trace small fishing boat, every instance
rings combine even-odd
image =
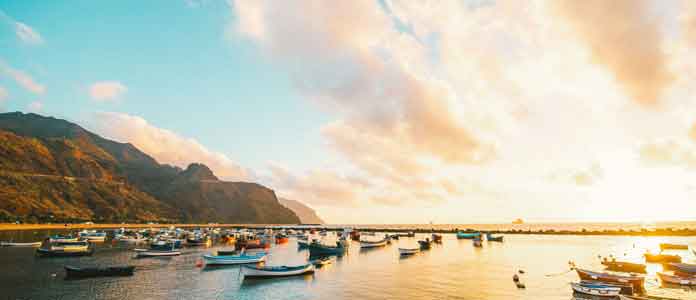
[[[682,259],[679,255],[657,254],[645,253],[644,255],[646,262],[653,263],[681,263]]]
[[[294,266],[261,266],[263,267],[245,265],[243,266],[244,276],[246,278],[264,278],[281,277],[294,276],[308,274],[313,273],[315,268],[313,264],[309,263],[304,265]]]
[[[282,234],[277,234],[275,238],[275,243],[278,244],[283,244],[288,242],[289,240],[289,239],[286,235]]]
[[[0,242],[0,247],[37,247],[41,246],[42,242],[40,241],[38,242],[26,242],[22,243],[14,242]]]
[[[646,265],[642,264],[627,262],[613,260],[609,260],[605,258],[600,263],[606,267],[606,270],[613,271],[621,272],[638,273],[646,273]]]
[[[337,242],[337,246],[327,246],[315,241],[311,243],[308,247],[310,254],[310,256],[314,257],[321,256],[336,255],[341,256],[348,251],[348,247],[343,246],[340,242]]]
[[[257,263],[265,261],[266,255],[265,253],[259,253],[252,255],[243,254],[235,255],[222,255],[224,256],[203,255],[204,259],[208,265],[227,265],[242,264]]]
[[[87,231],[89,230],[84,230],[79,233],[79,237],[84,240],[87,240],[93,242],[101,242],[105,241],[106,237],[106,233],[104,232],[100,232],[93,230]]]
[[[461,232],[457,232],[456,235],[457,239],[474,239],[478,237],[480,237],[481,233],[479,232],[469,233]]]
[[[188,237],[186,240],[186,245],[191,246],[203,246],[210,245],[211,241],[209,237],[207,235],[203,236],[199,235],[199,236]]]
[[[432,237],[432,241],[436,243],[442,243],[442,235],[434,233],[430,236]]]
[[[672,275],[664,274],[666,273],[656,272],[657,275],[663,283],[691,286],[696,286],[696,277],[688,277]]]
[[[150,257],[172,256],[177,256],[181,254],[181,252],[177,250],[171,249],[173,250],[163,250],[141,249],[135,249],[133,250],[137,252],[137,258]]]
[[[53,235],[49,237],[50,242],[54,242],[58,243],[65,242],[74,242],[78,241],[78,238],[70,235]]]
[[[487,233],[486,236],[486,240],[489,241],[499,242],[503,242],[504,236],[495,236],[490,233]]]
[[[595,296],[608,297],[615,297],[619,295],[621,291],[621,289],[617,287],[610,286],[602,284],[586,283],[583,282],[579,283],[570,282],[571,286],[574,291],[581,293]]]
[[[631,275],[627,276],[621,275],[615,275],[607,273],[594,272],[592,271],[576,268],[575,269],[581,280],[598,281],[604,283],[608,283],[626,285],[630,285],[634,291],[639,292],[644,291],[644,276]]]
[[[249,240],[245,240],[239,241],[235,244],[236,249],[240,250],[243,249],[249,250],[252,249],[269,249],[270,247],[270,243],[268,243],[259,239],[253,239]]]
[[[696,275],[696,264],[678,263],[668,263],[663,265],[666,269],[674,270],[681,273],[687,274],[691,274]]]
[[[418,241],[420,248],[420,250],[427,250],[431,249],[432,243],[433,242],[429,239],[427,238],[424,240],[420,240]]]
[[[65,242],[59,243],[51,243],[48,239],[42,243],[41,247],[36,250],[37,255],[41,257],[56,257],[79,256],[85,256],[93,254],[93,249],[89,245],[88,241]]]
[[[682,244],[660,243],[659,246],[661,251],[668,250],[687,250],[689,249],[688,245]]]
[[[135,266],[122,266],[100,267],[83,267],[69,266],[64,266],[66,273],[66,278],[86,278],[97,277],[120,276],[132,276],[135,270]]]
[[[386,246],[388,242],[386,238],[383,239],[378,241],[371,241],[361,240],[360,243],[360,247],[364,249],[367,248],[374,248]]]
[[[412,232],[400,233],[395,234],[400,237],[415,237],[415,233],[411,231]]]
[[[420,252],[420,248],[398,248],[399,253],[401,256],[405,256],[414,255]]]

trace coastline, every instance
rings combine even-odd
[[[412,231],[416,233],[454,233],[458,231],[467,232],[488,232],[497,234],[555,235],[600,236],[696,236],[696,228],[663,228],[634,230],[615,229],[595,230],[589,230],[585,229],[573,230],[539,229],[535,230],[530,229],[480,230],[471,228],[443,229],[421,227],[407,228],[393,228],[374,226],[347,225],[289,224],[24,224],[0,223],[0,231],[53,230],[111,229],[125,228],[136,229],[178,227],[176,228],[203,228],[208,227],[260,229],[272,227],[280,227],[288,229],[300,230],[310,228],[331,231],[341,231],[345,228],[351,228],[358,231],[371,232],[405,232]],[[524,225],[517,225],[523,228]]]

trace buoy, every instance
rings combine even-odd
[[[51,277],[55,277],[58,275],[54,273],[53,274],[52,272]]]
[[[196,266],[196,267],[200,267],[199,268],[203,266],[203,261],[199,259],[198,261],[197,259]]]
[[[524,274],[525,272],[525,271],[521,269],[517,271],[521,274]]]
[[[519,282],[517,282],[516,285],[518,289],[525,289],[526,287],[523,283]]]
[[[516,274],[514,274],[513,277],[513,281],[515,282],[519,282],[519,276]]]

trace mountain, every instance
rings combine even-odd
[[[300,219],[301,223],[306,224],[323,224],[325,223],[316,213],[313,209],[296,200],[292,200],[283,198],[279,198],[280,204],[288,208],[294,212]]]
[[[71,221],[92,220],[102,222],[140,222],[144,221],[175,222],[264,223],[299,223],[299,218],[290,210],[279,204],[273,190],[254,183],[220,181],[206,165],[194,163],[185,169],[161,164],[129,143],[120,143],[103,138],[71,122],[50,117],[16,112],[0,114],[0,221],[20,219],[28,221]]]

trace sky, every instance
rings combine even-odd
[[[205,163],[223,180],[259,182],[275,190],[277,195],[309,204],[329,223],[507,223],[518,217],[533,222],[645,222],[696,219],[696,52],[696,5],[689,1],[596,0],[520,1],[467,0],[463,1],[217,1],[213,0],[149,1],[0,1],[0,111],[32,112],[70,120],[108,138],[133,144],[160,162],[184,167],[193,162]]]

